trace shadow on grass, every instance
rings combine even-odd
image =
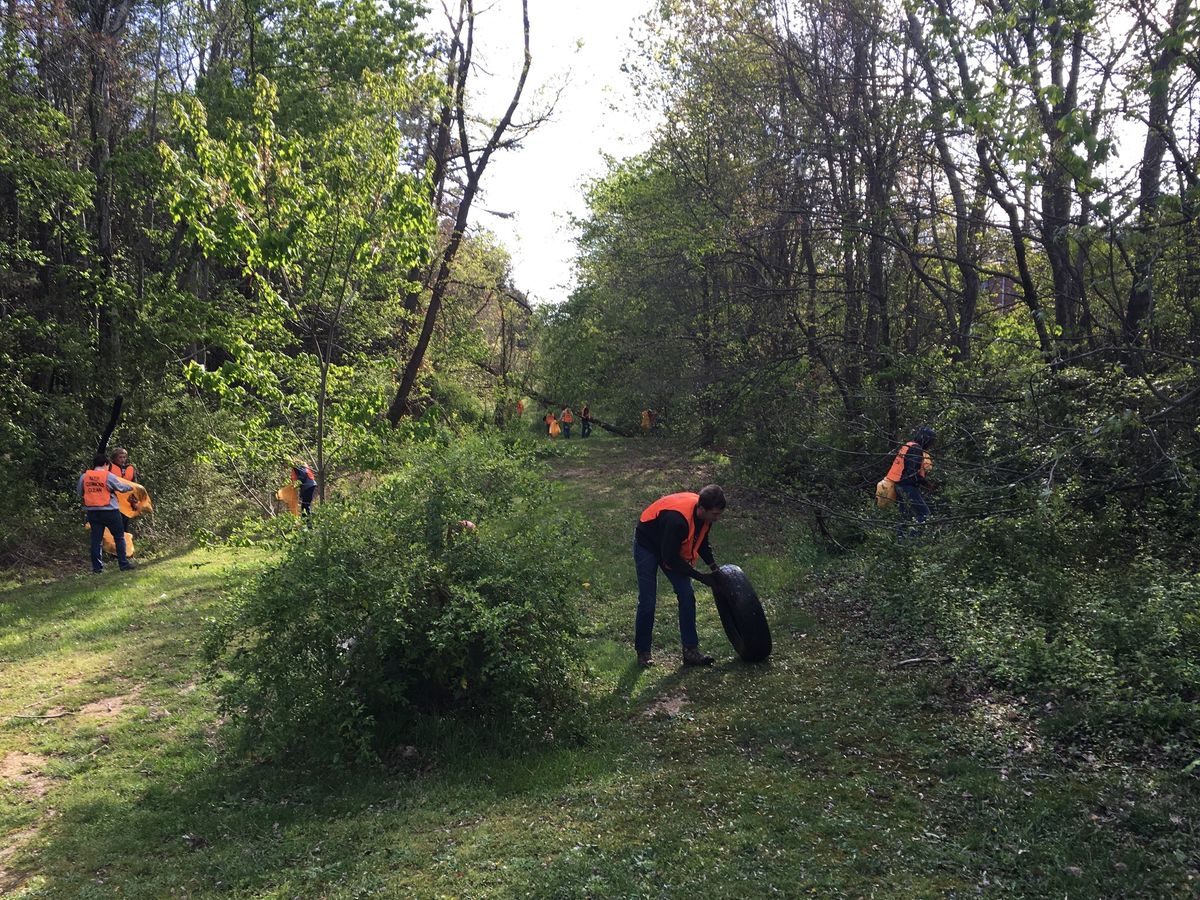
[[[423,879],[438,871],[439,855],[467,834],[504,824],[517,811],[528,811],[531,820],[574,784],[604,778],[614,769],[613,753],[590,749],[471,747],[441,748],[437,761],[423,754],[409,761],[408,771],[367,768],[353,770],[292,768],[221,761],[212,756],[204,729],[197,729],[163,746],[140,764],[143,773],[154,772],[151,783],[125,766],[94,771],[91,786],[56,799],[57,816],[41,825],[37,864],[42,892],[50,896],[78,896],[106,884],[119,885],[122,896],[160,897],[179,892],[253,894],[283,889],[295,896],[326,895],[337,886],[392,882],[407,870]],[[528,840],[524,828],[505,833],[505,840]],[[109,739],[119,746],[126,729],[115,729]]]

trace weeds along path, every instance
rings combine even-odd
[[[545,577],[586,583],[584,654],[592,735],[578,746],[555,742],[516,753],[465,740],[437,748],[403,748],[387,768],[301,770],[238,756],[224,747],[212,685],[202,678],[198,647],[222,593],[271,557],[260,552],[196,551],[150,562],[133,573],[0,590],[0,893],[19,898],[193,897],[620,898],[896,897],[1164,897],[1196,894],[1196,802],[1171,777],[1091,759],[1057,760],[1015,710],[994,699],[958,698],[948,709],[939,672],[890,668],[894,656],[838,605],[855,591],[853,562],[818,567],[806,534],[783,507],[749,499],[728,483],[731,506],[712,537],[719,560],[742,564],[765,600],[776,646],[766,665],[744,666],[727,645],[706,589],[698,590],[701,643],[720,658],[710,670],[677,666],[677,618],[669,589],[660,593],[655,669],[633,666],[634,582],[629,548],[637,512],[662,493],[707,482],[719,460],[681,455],[654,442],[600,437],[562,444],[564,455],[552,461],[546,502],[567,503],[587,517],[593,560],[564,559]]]

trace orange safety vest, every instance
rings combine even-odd
[[[674,511],[682,514],[688,525],[688,532],[680,547],[680,555],[689,565],[694,564],[699,555],[699,550],[709,530],[711,523],[705,521],[697,530],[694,513],[699,502],[699,493],[682,492],[665,496],[654,502],[641,513],[640,522],[646,523],[654,520],[664,511]]]
[[[920,445],[915,441],[908,441],[898,452],[886,476],[887,480],[898,483],[903,476],[906,456],[910,449],[915,448],[920,450]],[[919,471],[923,477],[932,469],[932,462],[927,452],[921,450],[923,456]]]
[[[135,470],[132,464],[128,465],[123,469],[114,463],[110,463],[108,470],[113,474],[128,481],[135,481]]]
[[[112,493],[107,484],[108,470],[91,469],[84,473],[83,480],[83,498],[85,507],[92,509],[97,509],[110,507],[112,499]]]
[[[561,421],[564,423],[571,424],[574,420],[573,414],[569,410],[565,410],[561,415]]]

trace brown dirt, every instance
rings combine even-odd
[[[32,798],[40,798],[47,793],[53,780],[41,774],[40,769],[49,760],[39,755],[13,751],[0,760],[0,781],[15,783],[22,794]]]
[[[28,828],[11,834],[5,837],[3,845],[0,845],[0,895],[5,895],[18,889],[24,884],[28,874],[8,869],[7,863],[10,858],[36,835],[36,829]]]
[[[642,715],[647,718],[654,718],[658,717],[673,718],[679,715],[684,704],[689,701],[685,690],[680,688],[677,692],[660,697],[646,707]]]
[[[142,688],[138,687],[126,694],[102,699],[85,705],[79,709],[79,716],[92,718],[107,719],[115,718],[123,709],[127,705],[137,700],[140,695]]]

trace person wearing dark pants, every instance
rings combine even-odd
[[[301,509],[301,516],[307,519],[311,516],[311,508],[313,499],[317,486],[314,470],[306,464],[300,461],[296,461],[291,468],[291,480],[299,483],[299,497]]]
[[[695,579],[711,587],[715,582],[717,567],[708,538],[709,529],[722,515],[727,504],[723,491],[718,485],[708,485],[698,493],[682,492],[661,497],[642,512],[635,530],[633,552],[638,585],[638,603],[635,621],[635,648],[639,666],[653,666],[652,641],[657,595],[657,574],[660,566],[669,579],[678,599],[682,661],[685,666],[710,665],[714,659],[698,650],[695,598],[691,581]],[[710,569],[710,573],[703,573],[692,567],[697,559],[703,559]]]
[[[131,485],[122,481],[108,470],[109,463],[103,454],[97,454],[93,460],[93,467],[82,474],[78,480],[77,491],[82,500],[90,528],[91,558],[93,573],[100,573],[103,569],[102,545],[103,533],[106,527],[113,536],[119,568],[123,571],[134,567],[126,555],[125,532],[122,515],[118,506],[116,493],[134,490]]]
[[[137,482],[137,473],[134,466],[129,463],[128,449],[119,447],[113,451],[108,469],[113,474],[129,482]],[[122,519],[125,530],[130,532],[133,519],[122,512]]]
[[[590,436],[592,429],[592,419],[589,406],[585,403],[581,410],[581,437],[586,438]]]
[[[929,486],[927,476],[933,465],[928,451],[934,445],[935,433],[931,427],[924,425],[915,431],[914,438],[900,448],[886,477],[895,483],[900,517],[897,526],[897,537],[903,539],[913,532],[912,524],[915,520],[915,533],[919,538],[930,511],[921,489]]]

